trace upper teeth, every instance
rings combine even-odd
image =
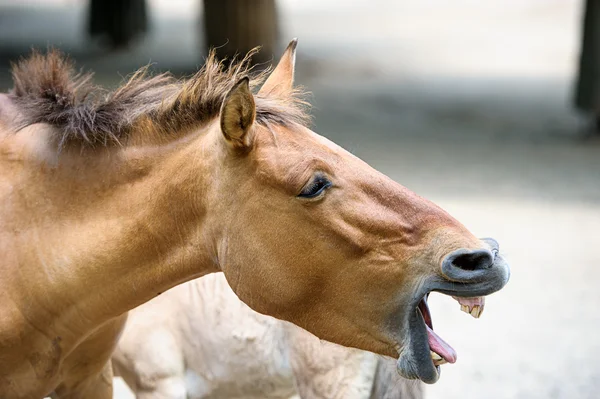
[[[476,305],[471,309],[470,314],[475,318],[479,318],[484,309],[483,306]]]
[[[485,304],[485,297],[466,298],[454,297],[458,302],[461,306],[461,311],[468,313],[475,318],[479,318],[483,312]]]

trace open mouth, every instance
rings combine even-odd
[[[429,295],[428,293],[418,304],[416,310],[423,320],[427,331],[427,336],[431,358],[434,366],[438,367],[443,364],[448,363],[455,363],[457,359],[457,355],[455,350],[434,331],[431,315],[427,302]],[[485,301],[485,297],[463,298],[452,296],[457,300],[461,306],[461,310],[476,318],[479,318],[484,309]]]
[[[429,297],[428,291],[414,307],[409,319],[410,331],[410,342],[406,352],[398,360],[398,370],[404,378],[417,378],[426,383],[433,384],[439,379],[442,365],[448,363],[455,363],[458,356],[454,348],[435,332],[431,315],[427,301]],[[485,304],[485,296],[461,297],[457,296],[458,293],[453,293],[452,297],[460,304],[461,310],[477,319],[482,315]]]
[[[492,240],[485,240],[492,249],[493,263],[480,268],[469,268],[467,264],[459,264],[455,263],[458,257],[465,255],[465,251],[458,251],[446,257],[442,264],[442,276],[432,276],[422,281],[400,312],[405,315],[404,322],[397,336],[398,351],[397,370],[402,377],[409,379],[417,379],[430,384],[435,383],[440,377],[440,366],[447,363],[455,363],[457,359],[457,353],[452,347],[434,331],[432,316],[428,306],[429,293],[435,291],[452,297],[459,303],[461,310],[476,318],[480,317],[484,309],[485,303],[485,297],[498,291],[506,285],[510,277],[510,269],[508,265],[497,251],[497,243]],[[479,260],[472,257],[467,257],[466,261]]]

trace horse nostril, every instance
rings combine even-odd
[[[477,250],[469,252],[455,253],[454,255],[450,255],[451,257],[450,261],[452,265],[460,269],[467,271],[471,271],[487,269],[492,267],[494,261],[492,255],[489,251],[485,250]]]

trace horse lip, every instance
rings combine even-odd
[[[441,371],[440,367],[434,365],[431,359],[426,327],[425,321],[423,317],[417,309],[419,302],[431,292],[427,291],[422,295],[418,295],[416,302],[413,300],[409,309],[411,309],[411,314],[408,320],[408,346],[404,353],[400,354],[397,363],[397,371],[403,378],[413,379],[417,378],[422,381],[428,384],[432,384],[438,381]]]
[[[486,296],[498,291],[504,287],[508,282],[510,278],[510,268],[502,256],[498,254],[495,258],[493,265],[488,269],[478,271],[478,273],[467,281],[457,281],[448,279],[445,275],[437,276],[431,279],[427,284],[430,291],[435,291],[454,296],[465,297]]]

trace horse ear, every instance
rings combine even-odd
[[[253,96],[249,87],[249,77],[244,77],[237,82],[230,90],[223,102],[220,113],[220,126],[223,134],[227,141],[231,143],[234,147],[240,148],[249,147],[251,143],[250,131],[256,116],[256,108]]]
[[[291,91],[293,86],[296,50],[297,44],[297,39],[293,39],[289,44],[286,49],[278,64],[263,85],[258,94],[265,96],[283,96]]]

